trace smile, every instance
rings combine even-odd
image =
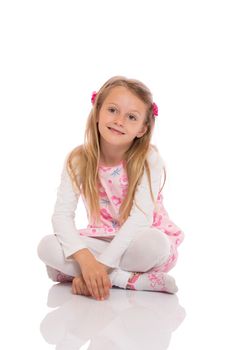
[[[118,131],[112,128],[108,127],[109,130],[114,133],[120,135],[124,135],[124,133]]]

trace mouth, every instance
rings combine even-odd
[[[123,133],[114,129],[110,127],[107,128],[114,133],[121,135],[124,135],[126,133]]]

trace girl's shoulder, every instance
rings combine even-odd
[[[150,144],[149,148],[148,153],[147,159],[150,160],[150,159],[155,160],[160,158],[161,156],[159,151],[156,145]]]
[[[148,160],[150,166],[154,166],[163,167],[164,165],[164,161],[156,145],[150,144],[148,152],[147,160]]]
[[[70,156],[74,157],[80,154],[81,153],[83,149],[83,145],[81,145],[83,144],[79,145],[68,151],[70,152],[66,153],[65,158],[65,162],[67,161]]]
[[[151,144],[149,145],[148,156],[152,155],[156,155],[155,154],[157,155],[159,152],[157,146],[153,144]]]
[[[72,166],[72,168],[75,164],[75,168],[78,174],[78,167],[76,166],[78,163],[79,156],[81,151],[82,151],[83,146],[81,145],[79,145],[70,150],[66,153],[65,154],[63,162],[63,173],[68,173],[67,167],[68,169],[68,163],[73,165]]]

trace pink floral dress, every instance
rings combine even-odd
[[[99,174],[100,182],[99,187],[100,209],[100,213],[101,221],[98,225],[90,219],[87,228],[77,230],[81,236],[87,236],[97,238],[108,241],[111,241],[117,233],[120,228],[118,221],[119,209],[122,202],[127,193],[128,183],[127,173],[124,164],[123,160],[118,166],[108,167],[99,165]],[[175,265],[178,255],[177,248],[184,239],[184,235],[180,228],[175,225],[170,219],[168,214],[163,205],[163,195],[160,193],[157,198],[158,210],[153,212],[153,222],[151,227],[155,227],[167,234],[171,242],[171,250],[169,259],[164,265],[159,267],[157,271],[168,271]],[[81,194],[88,214],[87,204],[84,197],[81,192]]]

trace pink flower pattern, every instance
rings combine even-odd
[[[99,196],[102,198],[106,197],[107,195],[104,188],[102,186],[100,187],[99,188]]]
[[[112,220],[112,217],[108,211],[109,210],[107,210],[104,208],[103,207],[100,211],[101,216],[105,219],[108,220]]]
[[[58,272],[56,279],[57,279],[57,282],[64,283],[68,282],[72,282],[72,281],[74,277],[72,276],[67,275],[62,273],[63,272]]]
[[[81,235],[96,237],[105,237],[108,239],[114,238],[120,228],[118,220],[119,218],[119,209],[127,193],[128,187],[128,179],[126,170],[122,162],[120,165],[113,167],[107,167],[99,166],[99,175],[100,183],[98,187],[100,199],[100,222],[98,223],[94,222],[94,220],[90,219],[87,228],[78,230]],[[163,197],[162,193],[158,193],[157,202],[158,207],[157,211],[154,210],[153,214],[152,227],[155,227],[163,232],[168,236],[171,243],[171,249],[169,257],[163,265],[151,271],[152,283],[156,278],[156,283],[159,283],[158,274],[155,278],[154,272],[168,272],[176,263],[178,255],[177,248],[180,245],[184,238],[184,234],[180,229],[170,218],[163,204]],[[85,199],[83,196],[83,200],[85,204]]]
[[[122,202],[121,198],[116,196],[112,196],[111,198],[113,202],[116,206],[120,206]]]
[[[124,199],[127,193],[128,185],[128,177],[124,175],[122,176],[120,176],[119,181],[120,187],[122,190],[121,194]]]
[[[158,290],[158,286],[160,291],[166,291],[164,277],[163,273],[155,273],[155,271],[152,271],[152,272],[148,274],[148,277],[151,282],[151,286],[154,290]]]

